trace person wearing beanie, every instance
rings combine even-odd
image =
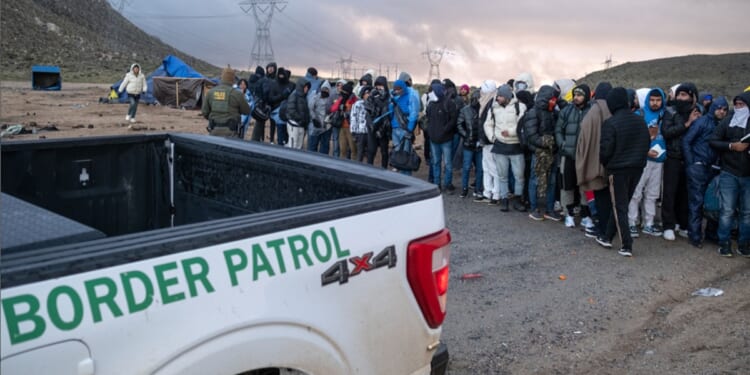
[[[718,123],[726,117],[728,110],[728,102],[722,97],[716,100],[709,108],[708,113],[700,117],[688,130],[682,140],[683,155],[685,160],[688,196],[688,233],[690,244],[698,248],[702,248],[703,240],[703,233],[702,225],[704,217],[703,212],[704,197],[709,183],[714,176],[713,167],[717,160],[716,152],[710,146],[709,141]],[[705,233],[707,238],[716,238],[716,221],[708,220]]]
[[[146,93],[148,89],[148,86],[145,75],[140,72],[140,65],[136,63],[131,65],[130,69],[122,81],[118,89],[119,93],[127,92],[129,104],[128,112],[126,116],[126,120],[132,123],[136,122],[135,118],[137,110],[138,103],[140,99],[140,95]]]
[[[236,73],[228,66],[221,72],[221,81],[219,85],[209,90],[204,99],[202,105],[201,113],[208,121],[208,130],[211,135],[229,137],[238,137],[241,118],[241,115],[250,115],[250,107],[243,94],[232,87]]]
[[[466,84],[462,84],[459,89],[459,95],[462,99],[464,103],[464,105],[468,105],[470,100],[470,91],[471,91],[470,87]]]
[[[475,187],[481,185],[479,189],[483,194],[474,196],[474,202],[489,202],[494,205],[499,204],[499,196],[492,196],[493,184],[498,176],[497,168],[491,151],[494,143],[489,140],[488,134],[485,134],[484,125],[496,97],[497,85],[495,81],[491,80],[486,80],[480,85],[479,112],[479,132],[478,137],[482,150],[482,166],[483,170],[482,179],[475,182]]]
[[[687,82],[679,85],[675,90],[674,107],[664,112],[662,131],[667,147],[666,158],[663,169],[662,214],[663,235],[664,239],[671,241],[675,240],[675,233],[687,238],[688,212],[688,199],[684,157],[682,147],[682,141],[689,128],[700,116],[700,112],[697,107],[697,100],[698,90],[694,84]]]
[[[431,85],[432,91],[437,100],[430,102],[426,109],[426,116],[428,123],[428,127],[427,131],[430,137],[431,158],[430,163],[433,179],[431,182],[438,186],[441,191],[446,191],[450,194],[455,193],[455,188],[452,183],[453,175],[453,141],[454,137],[457,133],[457,109],[454,100],[448,96],[447,90],[442,83],[438,82]]]
[[[662,236],[662,230],[656,226],[654,220],[656,212],[656,201],[661,194],[663,167],[666,156],[666,144],[661,130],[666,104],[666,95],[662,89],[655,88],[648,91],[642,109],[644,121],[647,125],[651,141],[647,162],[630,202],[628,210],[629,228],[632,237],[639,237],[637,222],[640,216],[641,206],[643,211],[642,220],[642,232],[654,236]]]
[[[556,147],[555,142],[555,127],[558,115],[555,110],[556,97],[552,86],[543,85],[535,97],[534,105],[529,110],[523,121],[523,130],[526,136],[529,149],[533,152],[531,161],[532,169],[529,179],[529,189],[530,211],[529,218],[536,221],[547,219],[555,221],[559,221],[563,218],[554,210],[557,173],[558,168],[555,158]],[[544,205],[544,211],[538,206]]]
[[[581,122],[590,109],[590,89],[585,83],[572,88],[572,101],[561,110],[555,128],[555,138],[560,157],[560,202],[566,211],[565,220],[565,226],[569,228],[575,227],[574,212],[576,205],[576,197],[578,189],[575,165],[575,154]],[[585,197],[585,192],[581,191],[578,195],[578,204],[580,208],[581,220],[581,225],[591,229],[594,225],[588,205],[581,197]]]
[[[701,104],[701,109],[703,114],[709,114],[709,110],[711,105],[713,102],[713,95],[709,92],[701,92],[700,94],[699,92],[699,97]]]
[[[750,156],[747,138],[750,134],[750,92],[746,91],[733,98],[734,112],[731,116],[727,116],[716,128],[710,140],[711,147],[717,151],[722,162],[719,178],[720,212],[718,234],[720,255],[727,257],[732,256],[731,233],[735,222],[739,221],[738,245],[737,254],[744,257],[750,257]],[[739,209],[739,215],[735,214]]]
[[[496,92],[496,99],[492,106],[490,114],[483,124],[484,130],[492,144],[491,153],[497,172],[497,177],[492,184],[493,188],[492,197],[500,200],[501,212],[508,212],[512,198],[514,209],[518,211],[525,211],[525,207],[520,200],[523,194],[524,180],[524,156],[517,133],[517,124],[526,111],[526,106],[521,103],[514,97],[511,87],[503,83]],[[514,177],[512,197],[509,187],[511,169]]]
[[[353,94],[354,82],[347,82],[342,87],[339,98],[334,103],[331,108],[331,112],[341,111],[344,115],[344,119],[338,134],[340,157],[346,159],[356,158],[357,154],[357,148],[352,135],[350,127],[351,122],[351,111],[358,98]]]
[[[585,236],[595,238],[599,244],[607,248],[612,248],[611,242],[605,241],[604,237],[612,208],[606,173],[600,161],[600,143],[602,124],[612,115],[606,103],[606,97],[612,86],[609,82],[600,82],[595,89],[594,99],[588,112],[582,119],[576,148],[575,161],[577,184],[582,191],[594,191],[595,205],[599,219],[596,227],[592,229],[585,229]]]
[[[628,206],[646,164],[646,160],[650,145],[650,136],[643,117],[634,114],[631,110],[627,90],[622,87],[615,87],[608,93],[606,101],[609,110],[613,115],[603,123],[601,134],[600,151],[599,155],[601,164],[605,167],[613,197],[614,206],[603,239],[610,244],[614,236],[618,232],[622,246],[618,253],[626,257],[631,257],[633,252],[633,240],[630,234],[628,222]]]

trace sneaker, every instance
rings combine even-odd
[[[675,230],[679,236],[685,238],[689,238],[689,234],[688,230],[680,228],[679,226],[676,226]]]
[[[589,217],[585,217],[581,219],[581,226],[585,227],[586,228],[593,228],[595,224],[594,224],[593,220]]]
[[[629,228],[630,234],[632,238],[637,238],[639,237],[639,233],[636,225],[630,225]]]
[[[512,205],[514,209],[515,210],[519,212],[526,212],[527,210],[525,206],[521,200],[521,197],[514,197],[512,200]]]
[[[596,239],[597,243],[599,243],[601,246],[609,249],[613,247],[612,246],[611,241],[607,240],[603,237],[602,236],[598,236]]]
[[[584,233],[585,237],[590,238],[597,238],[598,236],[598,232],[596,228],[595,227],[591,227],[591,228],[586,227],[584,230]]]
[[[487,201],[487,198],[480,194],[481,195],[476,195],[475,193],[473,201],[481,203]]]
[[[132,118],[128,115],[127,114],[125,120],[128,121]]]
[[[694,247],[699,248],[697,249],[702,249],[703,245],[701,241],[696,241],[690,240],[689,243]]]
[[[718,251],[721,256],[726,257],[732,257],[733,255],[731,249],[732,248],[728,245],[723,245],[722,247],[721,245]]]
[[[499,205],[499,200],[495,199],[490,199],[488,203],[488,205],[496,206]]]
[[[454,185],[450,184],[446,186],[445,189],[449,194],[454,194],[456,189]]]
[[[632,257],[632,249],[625,248],[621,248],[618,252],[621,256],[628,257]]]
[[[507,198],[502,198],[500,202],[500,210],[503,212],[508,212],[509,210],[509,199]]]
[[[575,226],[575,221],[573,216],[571,216],[567,215],[566,217],[565,215],[565,226],[568,228],[574,228]]]
[[[743,257],[750,258],[750,244],[741,244],[738,246],[737,253],[737,254]]]
[[[550,212],[545,212],[544,217],[544,218],[555,221],[560,221],[562,220],[562,216],[556,212],[554,211]]]
[[[662,231],[657,227],[653,225],[648,225],[643,227],[642,232],[646,234],[648,234],[652,236],[660,236],[662,235]]]
[[[544,220],[544,215],[543,215],[538,211],[534,211],[529,214],[529,218],[536,221],[540,221]]]
[[[130,118],[129,122],[131,123],[135,123],[136,121],[136,119],[134,118]]]
[[[675,234],[673,230],[669,229],[668,229],[663,232],[663,238],[666,240],[670,241],[674,241],[675,239]]]
[[[462,191],[460,195],[460,198],[466,198],[468,195],[468,189],[462,189]]]
[[[562,206],[560,202],[561,201],[555,201],[553,209],[557,212],[562,211]]]

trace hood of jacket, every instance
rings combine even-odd
[[[553,87],[548,85],[543,85],[539,90],[536,96],[534,103],[537,110],[541,110],[548,111],[548,104],[551,99],[555,96],[555,91]]]
[[[613,115],[617,112],[624,109],[629,111],[629,97],[628,93],[626,89],[622,87],[616,87],[611,90],[608,94],[606,100],[608,109]]]
[[[321,83],[320,91],[328,91],[330,94],[332,87],[329,81],[328,80],[324,80],[322,84]]]
[[[133,70],[134,70],[135,67],[138,67],[139,69],[139,74],[142,73],[142,69],[138,63],[133,63],[130,68],[129,72],[135,74]]]
[[[431,86],[432,92],[434,93],[438,100],[442,100],[446,95],[446,90],[443,84],[439,83],[433,83]]]
[[[647,94],[642,107],[642,110],[644,114],[644,119],[647,125],[653,124],[654,122],[659,120],[660,117],[663,113],[666,107],[666,96],[664,92],[661,88],[653,88]],[[649,99],[654,92],[658,93],[662,99],[662,104],[660,108],[655,111],[651,110],[649,103],[650,99]]]
[[[716,110],[723,107],[728,108],[728,103],[726,99],[722,96],[715,98],[709,108],[707,115],[713,118],[716,116],[714,115]]]
[[[266,69],[265,70],[268,78],[276,78],[278,74],[278,68],[276,62],[270,62],[270,63],[266,65]],[[274,68],[274,72],[272,73],[268,73],[269,67],[273,67]]]
[[[612,85],[608,82],[605,81],[603,82],[598,83],[594,91],[594,99],[598,100],[599,99],[606,99],[609,92],[612,88]]]
[[[519,91],[524,90],[528,91],[533,94],[534,92],[534,82],[533,78],[531,74],[527,72],[523,72],[516,77],[514,81],[514,93]],[[526,83],[527,87],[523,88],[519,87],[520,82]]]
[[[301,77],[297,79],[295,89],[296,95],[301,96],[305,96],[304,89],[306,85],[308,88],[312,85],[311,84],[308,79],[304,77]]]
[[[290,81],[290,72],[285,69],[283,67],[279,68],[278,67],[277,78],[278,82],[282,84],[288,84]]]

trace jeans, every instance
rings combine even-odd
[[[442,143],[430,142],[431,152],[431,162],[433,181],[430,181],[441,187],[441,161],[443,161],[445,166],[444,170],[445,174],[443,177],[444,182],[442,186],[445,187],[452,185],[453,170],[452,163],[453,159],[452,148],[452,141],[451,140]]]
[[[340,157],[340,149],[339,138],[340,128],[335,128],[335,127],[330,130],[332,130],[331,137],[333,145],[333,156],[337,158]]]
[[[546,212],[550,213],[554,211],[556,181],[557,167],[556,163],[553,163],[550,171],[547,175],[546,206]],[[536,159],[536,154],[532,154],[531,163],[531,170],[528,189],[530,207],[531,211],[535,211],[538,207],[537,190],[538,181],[536,174],[534,172],[537,160]]]
[[[128,116],[130,116],[130,118],[135,118],[139,100],[140,99],[140,95],[138,95],[128,94],[129,107],[128,112]]]
[[[404,137],[406,135],[407,131],[399,127],[400,128],[393,128],[391,136],[392,136],[392,140],[394,149],[398,149],[401,141]],[[407,139],[404,143],[403,148],[405,150],[410,150],[412,146],[411,142]],[[410,176],[412,175],[412,172],[408,170],[397,170],[402,174]]]
[[[330,130],[314,136],[312,132],[308,132],[308,151],[318,152],[324,154],[328,155],[330,148],[330,138],[332,133]]]
[[[689,237],[692,242],[701,242],[703,238],[702,234],[703,210],[704,196],[708,185],[712,177],[711,167],[703,164],[692,164],[687,167],[686,172],[688,195],[688,225]]]
[[[471,165],[474,164],[475,168],[475,185],[474,192],[478,194],[482,192],[483,171],[482,160],[482,152],[481,148],[474,150],[463,148],[462,183],[462,189],[468,190]]]
[[[273,122],[276,126],[277,138],[277,144],[283,146],[288,142],[288,136],[285,122],[283,122],[279,116],[280,107],[278,107],[272,111],[270,115]],[[273,136],[271,138],[273,141]]]
[[[719,227],[718,232],[719,244],[724,245],[730,245],[731,236],[731,232],[734,214],[739,208],[739,235],[738,240],[739,244],[746,244],[750,243],[750,177],[738,177],[722,170],[719,179],[719,192],[721,211],[719,219]]]
[[[523,171],[524,167],[524,155],[522,154],[511,155],[495,154],[494,157],[496,161],[499,175],[500,186],[499,186],[501,198],[507,198],[509,194],[509,169],[512,169],[514,178],[514,185],[513,194],[520,197],[523,193],[524,179]]]

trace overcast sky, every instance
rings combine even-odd
[[[444,47],[450,52],[444,54],[440,67],[441,78],[451,78],[458,84],[466,83],[477,86],[486,78],[503,82],[523,72],[531,72],[537,86],[561,78],[578,78],[590,72],[603,69],[605,60],[610,54],[614,64],[689,54],[714,54],[750,51],[750,0],[655,0],[599,1],[593,0],[559,1],[526,0],[522,1],[354,0],[289,0],[282,11],[275,10],[270,26],[272,46],[278,66],[290,67],[295,75],[303,74],[308,65],[317,67],[321,76],[328,77],[339,74],[338,60],[352,56],[357,79],[364,69],[372,68],[393,79],[396,69],[409,72],[416,82],[427,82],[430,66],[422,51]],[[246,14],[239,5],[251,0],[161,0],[157,1],[129,0],[122,14],[143,30],[180,50],[219,66],[229,65],[246,70],[250,64],[250,53],[256,34],[256,23],[252,13]]]

